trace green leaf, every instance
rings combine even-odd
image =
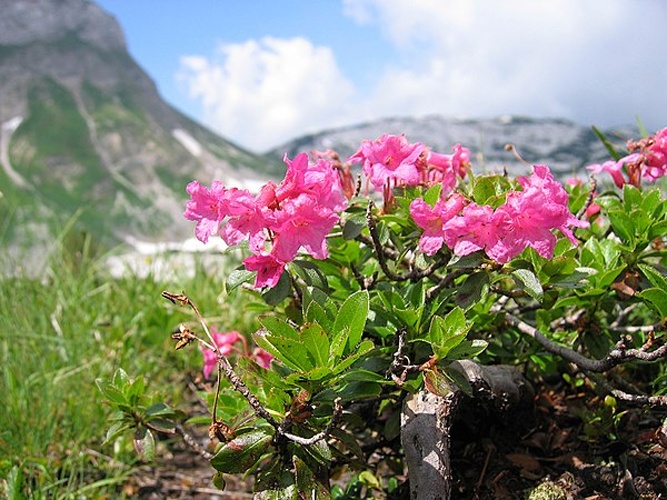
[[[368,339],[361,341],[356,350],[336,364],[332,368],[334,374],[338,374],[342,372],[348,368],[363,356],[373,349],[374,349],[374,345],[372,341]]]
[[[217,472],[213,475],[212,482],[214,486],[214,487],[221,491],[225,489],[226,485],[226,481],[225,481],[223,473],[219,472]]]
[[[659,272],[658,270],[651,266],[644,264],[639,264],[638,266],[648,280],[653,286],[658,288],[667,292],[667,277]]]
[[[368,315],[369,311],[369,296],[368,291],[364,290],[354,293],[345,300],[340,309],[337,315],[334,323],[333,332],[334,337],[331,346],[331,357],[334,361],[338,359],[347,352],[354,350],[361,339]]]
[[[638,297],[647,302],[659,313],[662,319],[667,318],[667,291],[660,288],[652,287],[654,288],[649,288],[642,291],[637,294]]]
[[[217,470],[221,472],[230,474],[245,473],[260,459],[263,454],[267,452],[272,442],[272,435],[267,432],[267,430],[261,429],[243,434],[225,444],[216,454],[211,460],[211,465]]]
[[[329,340],[327,334],[319,324],[315,323],[309,323],[303,327],[300,334],[302,343],[305,346],[313,361],[313,366],[318,367],[323,367],[328,366],[330,360],[329,357]]]
[[[458,369],[457,370],[456,365],[448,365],[444,370],[444,374],[446,378],[468,396],[471,397],[473,396],[473,389],[466,375]]]
[[[308,466],[304,460],[297,456],[293,456],[293,460],[296,482],[297,490],[302,494],[306,495],[306,498],[312,498],[325,500],[331,498],[327,486],[320,481],[318,481],[316,473]]]
[[[607,214],[611,224],[612,228],[618,237],[626,244],[634,248],[635,233],[633,220],[625,211],[609,211]]]
[[[129,405],[125,394],[114,385],[106,383],[101,379],[96,379],[96,384],[99,390],[102,394],[108,401],[117,405]]]
[[[423,372],[424,384],[428,391],[439,396],[444,397],[452,393],[453,389],[452,384],[445,375],[434,369],[428,369]]]
[[[333,329],[334,322],[334,318],[327,313],[327,312],[318,302],[312,301],[307,307],[307,309],[304,315],[305,321],[318,323],[325,331],[329,331]]]
[[[481,339],[475,339],[471,341],[465,340],[460,343],[451,349],[447,355],[447,358],[452,360],[467,359],[471,359],[482,353],[488,346],[488,342]]]
[[[543,289],[541,284],[536,275],[531,271],[527,269],[517,269],[511,273],[516,282],[527,292],[529,296],[540,302],[543,295]]]
[[[361,213],[357,214],[353,214],[348,218],[344,221],[342,233],[345,240],[352,240],[359,236],[367,224],[365,214]]]
[[[119,436],[123,434],[134,427],[128,421],[120,421],[113,424],[107,431],[104,442],[109,443],[116,439]]]
[[[466,323],[465,315],[459,307],[455,307],[443,318],[439,316],[434,316],[429,327],[428,338],[434,354],[437,359],[443,359],[447,357],[449,352],[464,340],[471,326]]]
[[[314,263],[303,260],[294,260],[292,263],[292,268],[301,279],[309,286],[315,287],[326,291],[328,288],[327,280],[319,268]]]
[[[152,431],[144,427],[142,427],[136,430],[134,441],[134,446],[137,453],[141,458],[143,460],[147,462],[152,462],[155,458],[155,451],[156,443]]]
[[[240,268],[232,271],[229,275],[226,282],[226,289],[228,293],[232,291],[245,283],[251,282],[254,278],[256,273],[252,271],[248,271],[244,268]]]
[[[578,267],[570,274],[561,278],[557,281],[550,283],[554,286],[562,288],[579,288],[588,284],[588,278],[598,273],[596,269],[588,267]]]
[[[432,186],[425,192],[423,196],[423,200],[432,207],[435,205],[440,198],[442,189],[442,183],[437,183]]]
[[[482,271],[471,273],[460,286],[456,289],[456,304],[460,307],[466,310],[479,302],[486,293],[490,281],[488,273]]]
[[[295,340],[299,340],[300,336],[299,332],[287,322],[276,316],[264,316],[259,318],[260,324],[272,335],[288,338]]]
[[[291,289],[289,274],[284,270],[276,286],[265,291],[261,294],[264,300],[268,305],[276,306],[289,296]]]
[[[313,362],[309,356],[308,352],[304,347],[302,341],[273,335],[265,335],[257,334],[255,338],[256,343],[261,347],[288,366],[298,371],[306,372],[314,368]]]
[[[598,138],[603,144],[609,153],[612,158],[617,161],[622,157],[616,150],[613,144],[607,138],[597,127],[593,126],[592,129],[595,134]]]

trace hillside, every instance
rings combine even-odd
[[[114,244],[130,237],[141,239],[180,239],[192,234],[192,226],[181,217],[186,197],[185,186],[192,178],[208,182],[214,178],[224,180],[227,184],[252,187],[259,180],[270,177],[278,164],[244,150],[196,123],[163,101],[153,82],[128,53],[122,31],[115,19],[88,0],[0,0],[0,170],[0,190],[3,194],[0,204],[0,241],[13,248],[41,246],[74,214],[78,213],[78,227],[104,243]]]

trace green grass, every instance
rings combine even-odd
[[[62,239],[51,259],[51,269],[40,278],[17,277],[3,280],[0,289],[0,409],[0,498],[3,492],[12,499],[12,486],[17,490],[17,498],[119,497],[122,485],[135,464],[130,440],[103,446],[110,409],[103,405],[95,383],[97,378],[108,379],[121,367],[132,377],[145,377],[151,389],[161,389],[166,401],[176,405],[183,404],[184,376],[200,369],[200,354],[196,348],[175,352],[170,335],[180,322],[188,320],[188,311],[176,308],[159,295],[163,289],[189,293],[203,312],[216,317],[224,328],[250,330],[254,320],[236,297],[221,301],[223,276],[209,276],[200,268],[193,278],[174,278],[168,282],[134,277],[113,280],[105,275],[101,249],[94,247],[89,238],[73,235]]]

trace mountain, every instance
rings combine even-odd
[[[229,142],[196,123],[163,101],[153,82],[128,53],[123,33],[117,21],[93,2],[86,0],[0,0],[0,205],[0,242],[10,242],[12,248],[47,242],[53,237],[52,231],[76,212],[78,227],[103,242],[112,244],[132,238],[176,240],[192,235],[192,224],[181,217],[187,195],[184,186],[194,178],[206,182],[219,178],[229,185],[247,186],[272,176],[279,163],[255,155]]]
[[[590,127],[586,127],[563,119],[536,119],[518,116],[507,116],[490,119],[461,119],[432,115],[423,117],[399,117],[383,119],[358,125],[333,129],[300,137],[268,152],[276,158],[286,153],[292,158],[297,152],[332,149],[338,151],[343,159],[357,150],[362,140],[367,139],[374,140],[383,134],[405,134],[409,142],[422,142],[436,152],[451,153],[452,146],[459,143],[471,150],[473,168],[479,171],[489,170],[500,171],[505,167],[511,176],[527,174],[528,167],[517,160],[513,153],[506,150],[506,144],[512,144],[524,160],[531,164],[548,164],[555,176],[563,178],[573,175],[586,177],[585,165],[609,160],[609,153]],[[620,127],[612,130],[602,130],[621,151],[627,138],[637,137],[637,131],[630,127]]]

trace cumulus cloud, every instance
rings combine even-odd
[[[396,48],[398,63],[387,68],[371,100],[371,106],[382,114],[405,112],[424,113],[435,112],[449,115],[490,116],[507,113],[570,118],[579,122],[606,125],[631,123],[638,114],[650,127],[662,126],[667,105],[667,66],[664,62],[664,48],[667,44],[667,31],[661,28],[667,15],[667,4],[658,0],[641,0],[632,4],[621,0],[562,0],[555,2],[528,0],[509,0],[502,2],[487,0],[344,0],[345,13],[365,28],[377,26]]]
[[[314,131],[334,125],[344,119],[347,103],[352,101],[354,90],[352,83],[341,74],[332,51],[327,47],[317,47],[305,38],[279,39],[272,36],[237,44],[221,44],[214,59],[201,56],[182,57],[180,78],[186,85],[190,96],[201,102],[206,123],[221,133],[256,151],[261,151],[308,131]]]
[[[639,115],[649,130],[664,126],[667,107],[667,65],[665,61],[667,3],[662,0],[562,0],[557,1],[516,0],[341,0],[342,13],[368,37],[383,37],[385,50],[376,54],[372,74],[361,64],[340,64],[329,46],[317,46],[305,38],[280,39],[271,37],[220,46],[214,57],[193,56],[183,57],[181,77],[191,96],[202,104],[205,122],[217,131],[258,152],[302,134],[386,116],[439,113],[449,116],[490,117],[507,114],[568,118],[586,125],[612,126],[631,123]],[[363,54],[367,48],[359,44],[355,54]]]

